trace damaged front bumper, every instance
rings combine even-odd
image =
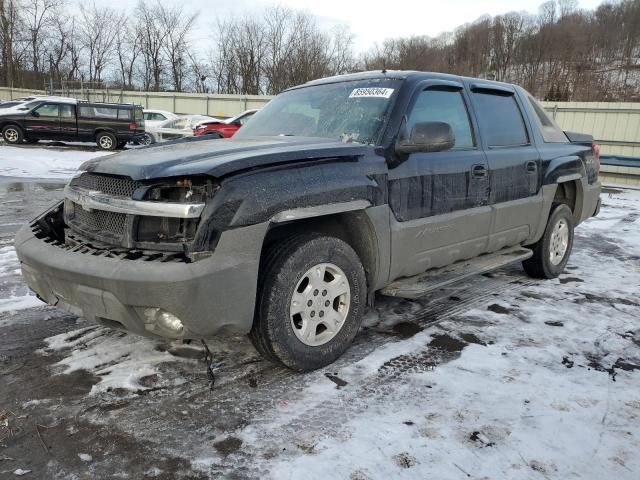
[[[267,227],[266,223],[223,232],[215,251],[211,256],[192,263],[176,262],[160,262],[102,257],[70,250],[35,236],[30,225],[23,226],[17,234],[15,244],[24,277],[29,287],[44,301],[110,327],[121,328],[143,335],[158,337],[207,339],[223,331],[246,333],[252,328],[261,246]],[[179,319],[182,328],[171,329],[170,317]]]

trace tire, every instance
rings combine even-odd
[[[116,137],[112,134],[108,132],[99,132],[96,137],[96,143],[99,148],[103,150],[114,150],[117,146],[117,142]]]
[[[262,266],[259,285],[258,300],[254,324],[249,336],[256,349],[268,360],[279,362],[292,369],[300,371],[310,371],[329,365],[342,355],[350,346],[360,327],[366,304],[366,279],[364,269],[358,256],[349,244],[337,238],[315,234],[304,234],[288,238],[267,251]],[[294,313],[292,309],[301,310]]]
[[[15,125],[8,125],[3,128],[2,133],[5,142],[9,144],[21,144],[24,139],[24,135],[22,130],[19,126]]]
[[[152,134],[148,133],[145,133],[142,137],[139,143],[142,145],[150,145],[156,143],[156,141]]]
[[[207,138],[216,139],[221,139],[225,137],[220,133],[218,132],[213,131],[215,132],[208,132],[204,134]]]
[[[565,204],[559,204],[552,210],[547,223],[544,234],[540,240],[532,246],[533,256],[522,262],[525,272],[530,276],[534,278],[548,279],[555,278],[563,272],[569,259],[572,248],[574,236],[574,224],[572,210]]]

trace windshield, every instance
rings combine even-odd
[[[393,97],[399,86],[399,81],[392,79],[368,79],[313,86],[292,90],[277,96],[248,120],[235,136],[240,137],[265,136],[296,136],[319,137],[340,140],[347,142],[374,143],[384,122],[384,118]]]
[[[35,100],[37,101],[32,101],[24,104],[21,106],[17,108],[20,110],[30,110],[43,103],[43,101],[41,100]]]

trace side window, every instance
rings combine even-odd
[[[118,120],[130,120],[132,119],[131,110],[127,109],[118,109],[118,113],[117,116]]]
[[[474,138],[469,119],[468,113],[461,92],[457,90],[448,90],[428,89],[420,93],[407,120],[407,131],[410,132],[416,123],[425,122],[446,122],[452,127],[455,137],[455,141],[454,148],[462,149],[465,148],[471,148],[475,146]]]
[[[59,115],[59,104],[50,104],[46,103],[34,110],[38,112],[40,117],[44,117],[51,118],[55,117],[56,119]]]
[[[143,115],[145,120],[151,120],[154,118],[152,118],[154,114],[150,112],[144,112],[144,114]]]
[[[528,100],[535,114],[535,119],[538,126],[539,127],[544,141],[550,143],[568,143],[568,139],[560,127],[556,124],[554,120],[549,117],[542,106],[532,97],[528,95]]]
[[[101,106],[97,107],[94,107],[94,114],[95,118],[114,120],[118,118],[118,109],[113,107]]]
[[[67,119],[76,117],[75,116],[75,108],[73,105],[65,104],[64,105],[60,105],[60,115],[61,117]]]
[[[519,146],[529,144],[529,140],[522,115],[514,97],[513,93],[490,90],[478,90],[473,92],[475,102],[477,107],[476,112],[481,129],[489,147]]]
[[[92,118],[95,116],[93,107],[85,106],[80,106],[79,109],[79,113],[81,117],[88,118]]]
[[[153,115],[155,116],[154,117],[153,120],[159,121],[163,121],[167,119],[166,118],[164,115],[157,113]]]

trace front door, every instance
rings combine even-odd
[[[488,204],[488,182],[489,170],[485,155],[476,139],[475,124],[468,111],[468,97],[461,83],[446,81],[429,81],[417,92],[408,109],[406,123],[407,133],[418,122],[446,122],[451,126],[455,136],[455,144],[451,150],[428,153],[420,152],[411,154],[399,165],[389,170],[389,203],[394,216],[392,220],[392,238],[391,279],[414,275],[431,268],[444,266],[459,260],[473,257],[486,251],[492,210]]]
[[[28,138],[56,139],[60,137],[60,129],[59,104],[55,103],[43,103],[37,107],[27,115],[24,122],[25,126],[25,133]]]
[[[497,87],[493,84],[477,83],[471,86],[471,96],[479,122],[490,171],[490,202],[494,211],[489,243],[489,252],[524,242],[538,223],[542,204],[542,197],[539,193],[539,181],[540,159],[539,153],[532,141],[523,116],[519,99],[512,86]]]

